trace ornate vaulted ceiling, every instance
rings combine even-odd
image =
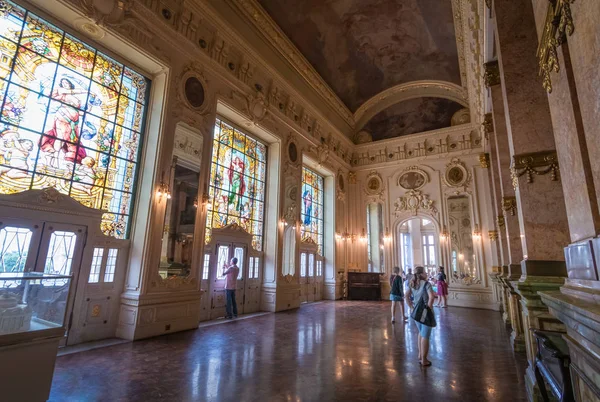
[[[373,141],[381,140],[438,129],[451,126],[452,116],[459,110],[465,107],[451,100],[440,98],[417,98],[398,103],[384,110],[376,115],[367,123],[363,129],[371,134]]]
[[[452,1],[446,0],[257,0],[350,110],[354,112],[367,101],[388,88],[414,81],[427,80],[444,81],[461,85],[461,79],[453,18]],[[423,127],[439,127],[457,106],[451,101],[434,101],[425,98],[419,101],[405,102],[398,108],[392,108],[380,113],[366,127],[379,131],[371,133],[374,138],[387,138],[400,120],[407,126],[396,134],[420,132]],[[404,117],[392,118],[396,109],[402,112]],[[389,128],[384,124],[386,120],[393,124]],[[408,110],[408,106],[415,106],[415,111]],[[419,123],[419,114],[426,121]],[[434,121],[439,113],[439,122]]]

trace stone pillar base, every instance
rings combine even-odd
[[[534,370],[530,365],[526,370],[525,378],[525,382],[527,394],[529,402],[539,402],[543,401],[539,388],[537,384]],[[551,401],[556,400],[552,392],[548,386],[547,388],[548,395]]]

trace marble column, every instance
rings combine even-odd
[[[548,309],[541,301],[538,291],[557,290],[563,283],[566,276],[563,248],[569,241],[569,231],[563,191],[560,182],[553,129],[547,95],[538,78],[539,67],[537,58],[538,40],[533,7],[530,2],[516,2],[512,0],[494,0],[493,10],[495,19],[499,66],[511,163],[511,173],[515,190],[516,203],[523,254],[522,275],[518,282],[513,282],[514,289],[520,298],[522,324],[524,332],[528,363],[525,379],[530,401],[538,399],[539,391],[534,374],[535,358],[535,342],[533,338],[533,329],[563,330],[564,326],[549,313]]]
[[[600,192],[600,135],[598,99],[600,99],[600,76],[597,69],[600,64],[600,31],[597,20],[600,13],[600,2],[570,2],[560,1],[553,4],[543,0],[533,0],[536,25],[542,49],[548,49],[548,35],[556,39],[560,45],[556,49],[556,60],[558,71],[550,71],[545,82],[548,90],[548,98],[567,210],[570,235],[570,243],[565,249],[568,278],[560,290],[548,290],[540,293],[543,303],[549,307],[550,313],[565,325],[567,333],[564,337],[567,343],[571,360],[571,375],[576,401],[600,401],[600,271],[594,257],[600,255],[600,214],[599,210]],[[572,24],[573,29],[563,33],[546,18],[550,15],[560,21],[565,20]]]
[[[499,67],[497,62],[490,62],[485,65],[486,84],[489,88],[492,102],[493,137],[489,140],[494,143],[495,159],[495,165],[498,176],[498,185],[500,210],[498,216],[498,227],[506,247],[506,252],[503,269],[504,274],[500,279],[503,289],[503,320],[513,328],[511,337],[513,349],[517,351],[524,351],[524,338],[521,330],[519,309],[510,309],[510,300],[516,298],[511,282],[518,280],[521,275],[521,261],[523,257],[518,218],[516,211],[516,198],[510,174],[510,165],[511,161],[503,95],[500,83]],[[517,317],[510,317],[517,311]]]

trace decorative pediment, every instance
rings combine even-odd
[[[401,217],[405,212],[409,212],[416,216],[420,212],[425,212],[434,215],[438,213],[437,209],[434,205],[434,201],[430,199],[428,195],[418,190],[408,190],[403,197],[398,197],[394,203],[395,208],[394,212],[396,217]]]
[[[309,150],[310,150],[310,152],[314,153],[317,159],[317,161],[319,165],[323,165],[328,159],[330,154],[330,149],[328,145],[329,144],[323,143],[317,146],[311,146]]]

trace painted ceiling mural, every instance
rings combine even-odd
[[[416,98],[399,103],[394,105],[374,116],[365,126],[363,130],[371,134],[373,141],[381,140],[438,129],[446,127],[450,127],[452,117],[456,112],[465,107],[453,101],[441,98]]]
[[[263,7],[310,62],[321,76],[353,112],[366,101],[380,92],[395,85],[417,80],[429,79],[449,81],[461,85],[451,0],[258,0]]]

